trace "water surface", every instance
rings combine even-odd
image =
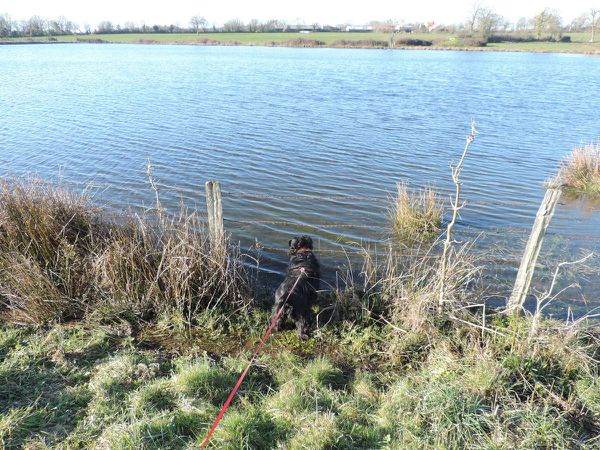
[[[179,46],[85,45],[0,46],[0,174],[33,174],[70,183],[93,182],[97,199],[113,211],[153,204],[153,196],[145,177],[145,162],[151,160],[165,206],[176,207],[180,201],[203,208],[203,183],[209,179],[219,179],[227,195],[224,201],[226,227],[244,247],[261,242],[263,268],[280,274],[285,268],[287,239],[303,231],[315,236],[329,275],[346,260],[340,243],[380,243],[386,238],[386,201],[397,181],[404,180],[416,187],[434,184],[445,194],[452,189],[448,163],[459,158],[471,119],[477,120],[479,134],[463,168],[463,195],[468,202],[458,226],[463,240],[483,232],[476,249],[487,255],[486,277],[512,282],[526,237],[543,194],[542,182],[556,171],[559,160],[577,144],[595,142],[600,135],[600,58],[580,55],[475,52]],[[560,205],[541,255],[549,265],[600,248],[600,214],[567,202]],[[598,304],[598,276],[581,279],[586,302]],[[575,305],[585,300],[575,289],[562,296],[567,303]]]

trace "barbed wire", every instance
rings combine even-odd
[[[389,193],[388,197],[341,195],[307,194],[298,195],[249,193],[242,191],[222,191],[222,196],[228,198],[251,198],[263,200],[288,200],[292,199],[303,200],[363,201],[377,203],[389,203],[393,194]],[[230,218],[224,218],[226,222],[247,225],[278,225],[305,228],[323,229],[328,228],[335,228],[374,229],[383,230],[387,227],[378,224],[320,223],[312,223],[296,222],[288,220],[241,220]],[[105,190],[113,188],[130,189],[134,187],[94,181],[84,182],[60,178],[55,181],[40,179],[31,177],[35,182],[62,187],[75,186],[83,186],[86,190],[95,189],[101,189]],[[456,231],[466,235],[488,235],[492,234],[501,235],[529,235],[530,229],[503,228],[487,229],[460,229]],[[474,200],[466,203],[470,205],[514,207],[518,206],[523,207],[537,206],[539,203],[526,201],[516,202],[505,202]],[[196,193],[199,199],[204,198],[204,189],[184,188],[178,188],[159,184],[158,187],[159,193],[169,192],[190,195]],[[600,241],[600,236],[595,236],[572,234],[549,231],[547,236],[582,241]],[[206,217],[205,213],[198,211],[196,213],[198,217]]]
[[[317,254],[336,255],[366,255],[387,257],[389,251],[382,248],[382,250],[365,249],[361,250],[343,249],[329,249],[317,248],[314,250]],[[510,257],[505,257],[497,255],[483,255],[482,253],[481,258],[485,257],[485,261],[489,263],[497,262],[506,263],[517,263],[521,260],[518,256]],[[409,258],[434,259],[439,258],[439,255],[420,252],[410,253],[405,253],[395,252],[394,257]],[[289,254],[289,248],[280,247],[276,247],[259,244],[252,249],[259,251],[266,251]]]
[[[379,203],[389,203],[393,197],[394,193],[390,191],[386,196],[379,197],[373,196],[345,195],[307,194],[270,194],[252,193],[241,191],[222,191],[223,198],[244,198],[262,200],[311,200],[356,201]],[[46,184],[53,185],[67,186],[71,185],[84,187],[86,189],[99,189],[104,190],[114,188],[122,189],[125,188],[134,188],[130,185],[126,186],[109,183],[99,183],[95,181],[85,182],[61,179],[56,182],[48,180],[35,180]],[[492,206],[519,207],[537,206],[539,203],[532,201],[515,201],[511,202],[476,200],[468,200],[467,204],[473,205]],[[164,185],[157,183],[159,193],[163,193],[184,194],[188,195],[195,194],[200,198],[204,198],[204,190],[201,188],[189,187],[191,188],[180,188]],[[439,194],[436,199],[439,203],[444,204],[447,197],[443,194]],[[418,192],[418,189],[409,189],[409,191]]]

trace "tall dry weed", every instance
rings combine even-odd
[[[178,310],[190,320],[201,309],[222,306],[237,308],[248,302],[247,282],[239,251],[228,245],[226,254],[217,256],[211,251],[203,225],[196,213],[182,210],[175,216],[151,213],[141,216],[132,214],[107,220],[104,212],[94,206],[87,195],[70,193],[60,187],[37,181],[16,181],[0,180],[0,305],[9,309],[14,317],[36,323],[80,317],[101,306],[115,313],[146,319],[173,308]]]

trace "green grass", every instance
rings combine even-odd
[[[106,34],[71,36],[58,36],[51,38],[59,42],[77,42],[77,40],[98,39],[110,43],[182,44],[264,45],[277,45],[304,46],[298,39],[321,41],[321,46],[351,46],[356,45],[367,48],[373,48],[373,41],[389,43],[391,34],[374,32],[370,33],[336,32],[316,32],[311,34],[288,33],[173,33],[157,34],[153,33],[113,34]],[[399,41],[403,39],[417,39],[430,41],[434,44],[428,49],[463,49],[487,51],[552,52],[567,53],[600,53],[600,42],[589,43],[589,33],[567,33],[573,41],[569,43],[553,42],[513,42],[491,43],[484,47],[472,47],[465,43],[462,37],[448,33],[416,33],[396,35],[395,39]],[[36,37],[32,38],[16,38],[4,39],[8,42],[49,42],[49,37]],[[401,48],[409,48],[422,49],[425,47],[410,47],[400,43],[395,46]],[[375,45],[376,49],[382,45]],[[340,41],[349,41],[344,44]]]
[[[591,448],[600,426],[599,369],[590,358],[599,358],[600,344],[595,331],[576,334],[561,331],[556,322],[542,321],[541,338],[532,345],[527,345],[528,319],[492,321],[499,335],[482,336],[479,331],[456,325],[439,328],[418,351],[407,353],[399,343],[411,337],[396,333],[387,325],[377,325],[386,340],[377,346],[368,341],[346,356],[327,350],[339,342],[334,333],[325,333],[309,353],[300,355],[294,347],[269,347],[260,357],[211,440],[211,448],[308,448],[312,449],[457,448]],[[138,348],[114,326],[90,328],[82,324],[45,330],[19,327],[5,323],[0,326],[0,447],[11,449],[30,445],[37,448],[184,449],[197,448],[247,361],[246,349],[208,357],[192,351],[183,356]],[[405,352],[403,365],[390,354],[383,358],[368,358],[376,352]],[[343,324],[336,324],[331,331],[343,333]],[[364,334],[369,331],[364,325],[358,325]],[[95,357],[83,357],[89,349]]]

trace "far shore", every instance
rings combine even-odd
[[[158,45],[162,44],[179,45],[230,46],[255,46],[313,48],[348,48],[371,49],[411,50],[493,51],[508,52],[600,54],[600,43],[588,43],[589,35],[582,33],[573,33],[569,35],[571,42],[550,42],[544,41],[522,42],[502,42],[486,43],[476,38],[464,38],[457,35],[445,33],[411,34],[395,35],[393,47],[389,34],[373,33],[316,32],[307,34],[291,33],[204,33],[196,34],[186,33],[104,34],[59,36],[53,37],[13,38],[0,40],[0,45],[50,44],[77,43],[114,43]]]

